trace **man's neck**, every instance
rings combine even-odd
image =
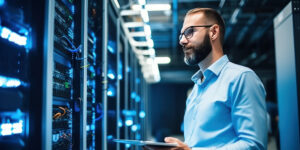
[[[205,59],[201,61],[198,65],[202,73],[204,73],[205,70],[211,65],[224,55],[223,52],[217,53],[215,51],[211,51],[211,52]]]

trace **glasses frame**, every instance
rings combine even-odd
[[[186,39],[189,39],[193,37],[193,34],[195,32],[193,28],[196,27],[203,27],[208,28],[214,26],[212,25],[198,25],[196,26],[190,26],[185,29],[184,32],[182,32],[179,36],[179,41],[182,39],[183,35],[184,35]],[[187,33],[185,32],[189,29],[192,28],[193,30],[193,32],[192,31],[191,36],[186,36]]]

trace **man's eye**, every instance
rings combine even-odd
[[[185,31],[185,35],[189,35],[194,31],[192,30],[194,29],[190,28]]]

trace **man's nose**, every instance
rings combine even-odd
[[[183,46],[187,44],[188,42],[188,41],[185,36],[186,35],[183,35],[180,40],[179,43],[182,47]]]

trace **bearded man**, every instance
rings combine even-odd
[[[261,81],[255,73],[249,68],[235,64],[229,61],[227,56],[223,52],[223,46],[225,30],[225,25],[223,20],[219,13],[213,9],[207,8],[196,8],[187,12],[179,38],[185,56],[184,60],[187,65],[198,65],[200,69],[192,76],[192,80],[195,84],[191,93],[188,97],[186,103],[186,108],[184,118],[184,142],[172,137],[166,137],[164,142],[171,143],[178,143],[177,147],[162,149],[180,150],[200,150],[204,149],[229,150],[258,150],[267,149],[267,116],[265,100],[266,93]],[[153,147],[145,147],[145,149],[161,149]]]

